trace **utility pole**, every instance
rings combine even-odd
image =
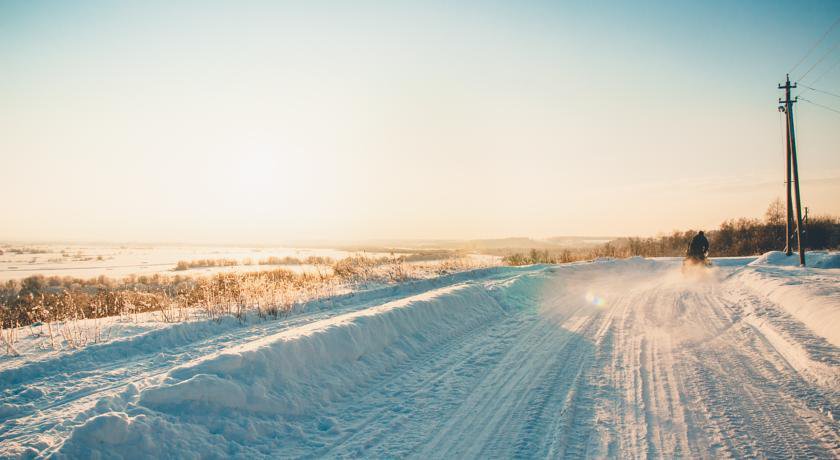
[[[787,213],[786,234],[786,246],[785,251],[787,255],[792,255],[791,244],[792,205],[791,184],[794,183],[794,195],[796,203],[796,231],[800,265],[805,267],[805,257],[802,236],[802,224],[801,203],[798,172],[793,114],[793,104],[797,101],[791,99],[790,89],[798,87],[795,83],[791,84],[788,74],[785,84],[777,87],[785,90],[785,100],[779,99],[779,104],[785,104],[778,108],[786,114],[787,139],[786,151],[787,155],[786,166]]]
[[[785,182],[786,192],[786,200],[785,253],[788,256],[792,255],[792,249],[791,245],[793,237],[793,213],[792,190],[792,185],[791,181],[792,177],[790,132],[790,118],[786,115],[789,113],[787,108],[790,100],[790,85],[788,81],[786,89],[786,97],[787,101],[785,106],[780,106],[778,111],[785,113],[786,149],[786,178]]]

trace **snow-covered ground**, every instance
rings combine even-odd
[[[0,362],[0,457],[55,455],[59,458],[278,457],[378,457],[455,458],[522,457],[840,457],[840,318],[840,269],[786,267],[787,259],[771,254],[761,258],[721,259],[712,271],[682,274],[678,259],[605,260],[556,266],[496,267],[348,295],[312,304],[283,320],[241,324],[235,321],[145,325],[134,329],[120,323],[112,340],[75,351],[43,353]]]
[[[0,244],[0,282],[36,275],[63,277],[67,276],[86,279],[101,276],[120,278],[130,275],[174,274],[187,275],[208,275],[224,272],[247,272],[277,269],[278,265],[260,265],[258,261],[272,257],[280,258],[289,257],[304,259],[311,257],[328,257],[336,260],[357,254],[358,253],[335,249],[292,248],[284,247],[250,247],[151,245],[147,246],[77,245],[46,244],[24,245]],[[173,271],[179,261],[199,260],[230,259],[237,261],[239,266],[195,267],[180,271]],[[295,271],[313,271],[317,268],[310,265],[282,265],[287,269]],[[372,252],[363,254],[372,257],[381,257],[389,254]],[[21,253],[13,252],[17,248]]]

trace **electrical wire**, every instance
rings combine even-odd
[[[811,101],[807,99],[801,98],[798,99],[801,101],[803,101],[830,111],[840,114],[840,110],[827,106]]]
[[[840,17],[838,17],[832,24],[829,28],[817,41],[807,52],[796,64],[788,73],[793,73],[795,69],[799,67],[811,54],[822,42],[832,31],[840,22]]]
[[[810,90],[818,92],[832,96],[839,98],[840,98],[840,95],[827,91],[819,89],[800,83],[799,82],[799,86],[801,86]]]
[[[838,57],[838,58],[834,63],[829,66],[818,76],[813,80],[812,79],[811,83],[814,84],[818,82],[826,75],[840,64],[840,57]]]
[[[798,80],[804,80],[809,73],[821,63],[822,63],[825,58],[829,56],[832,52],[840,46],[840,39],[834,45],[803,74]]]
[[[814,79],[810,83],[815,84],[818,82],[826,75],[836,68],[840,63],[840,56],[833,64],[832,64],[825,68],[825,70]],[[807,88],[798,93],[797,97],[805,94],[815,89],[805,84],[799,83],[800,86]]]

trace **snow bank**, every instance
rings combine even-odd
[[[330,401],[351,395],[358,384],[398,368],[400,363],[453,337],[490,321],[496,321],[506,313],[505,289],[490,289],[484,284],[470,283],[446,287],[404,299],[314,322],[217,353],[172,370],[160,385],[150,387],[135,395],[124,395],[125,402],[110,405],[107,412],[91,418],[75,429],[57,455],[69,457],[164,457],[175,451],[193,453],[197,456],[225,454],[239,456],[262,455],[278,447],[278,430],[290,429],[289,421],[302,416],[314,416]],[[318,429],[338,429],[331,420],[321,420]],[[518,296],[529,289],[514,289]],[[264,443],[273,443],[270,450]]]
[[[780,257],[784,263],[789,259],[799,260],[794,257],[788,258],[781,252],[767,253],[733,278],[761,296],[769,299],[817,335],[824,338],[833,345],[840,347],[840,292],[837,288],[840,283],[840,271],[833,269],[829,270],[815,269],[793,269],[778,265]],[[817,264],[830,265],[838,253],[817,253],[814,257],[808,256]]]
[[[712,260],[714,266],[719,267],[741,267],[757,260],[757,257],[753,256],[738,256],[736,257],[713,257]],[[678,259],[682,261],[683,257]]]
[[[70,349],[57,352],[45,350],[40,344],[47,339],[42,337],[32,338],[23,346],[18,347],[24,355],[16,358],[0,357],[0,382],[9,385],[21,384],[43,375],[58,372],[66,373],[84,369],[99,362],[108,363],[134,356],[151,355],[181,347],[215,336],[225,331],[242,328],[243,324],[232,318],[224,318],[219,322],[212,320],[195,320],[177,323],[169,323],[153,320],[157,312],[140,314],[140,322],[131,321],[125,322],[119,317],[98,319],[101,328],[108,331],[110,339],[102,343],[92,344],[80,349]],[[345,293],[326,299],[319,299],[301,305],[293,315],[318,311],[330,311],[369,302],[381,301],[395,296],[410,295],[470,280],[476,280],[514,273],[523,269],[515,267],[490,267],[454,273],[438,277],[401,283]],[[95,320],[81,320],[81,327],[87,327]],[[59,323],[54,328],[61,328]]]
[[[94,363],[108,363],[136,355],[153,354],[160,353],[193,341],[212,336],[225,330],[240,326],[235,320],[226,319],[220,322],[206,320],[180,323],[160,323],[157,329],[147,330],[137,334],[115,339],[102,343],[89,345],[81,349],[47,356],[46,359],[28,361],[19,366],[0,369],[0,382],[10,385],[19,385],[43,375],[58,372],[66,373],[76,371]]]
[[[806,266],[813,268],[832,269],[840,268],[840,252],[818,251],[806,251]],[[799,258],[797,252],[788,257],[784,252],[778,251],[771,251],[764,254],[754,261],[748,264],[752,266],[799,266]]]

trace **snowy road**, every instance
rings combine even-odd
[[[142,349],[107,364],[78,352],[61,358],[67,370],[56,375],[24,366],[0,373],[0,380],[22,390],[6,393],[4,402],[23,407],[21,393],[34,392],[26,412],[11,415],[0,432],[1,454],[29,453],[76,457],[98,453],[131,457],[157,456],[502,458],[519,457],[798,457],[837,458],[840,454],[840,351],[833,322],[840,316],[840,269],[806,270],[744,266],[748,260],[721,261],[719,269],[707,276],[684,277],[674,261],[631,260],[501,270],[402,290],[327,310],[248,327],[198,329],[162,354]]]

